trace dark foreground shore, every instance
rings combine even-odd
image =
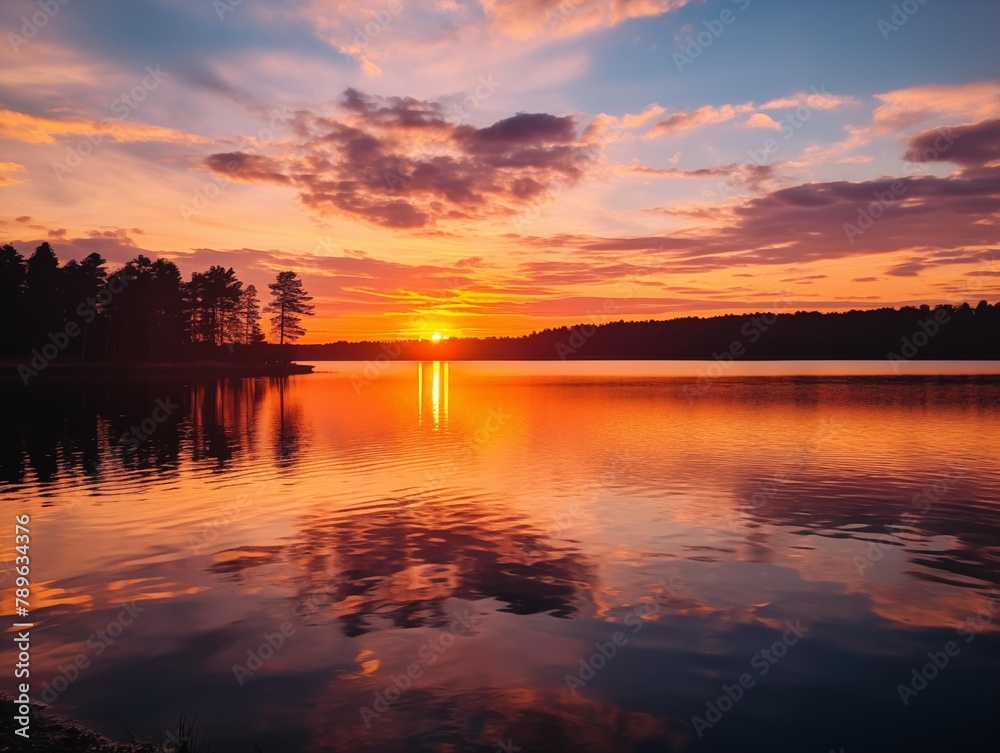
[[[91,731],[67,718],[60,716],[43,706],[33,704],[28,740],[16,734],[13,717],[17,714],[15,703],[9,698],[0,695],[0,730],[2,734],[1,752],[44,753],[157,753],[163,750],[177,750],[176,746],[167,748],[153,743],[117,742]]]
[[[293,363],[268,363],[208,361],[154,363],[140,362],[106,362],[90,363],[53,361],[40,369],[33,368],[30,362],[2,361],[0,365],[0,382],[26,384],[57,379],[87,377],[97,377],[103,379],[143,377],[148,378],[164,377],[168,378],[203,377],[215,378],[238,377],[278,377],[308,374],[314,370],[312,365]]]

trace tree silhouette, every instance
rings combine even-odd
[[[11,355],[23,351],[25,346],[24,335],[26,277],[27,267],[24,257],[9,243],[0,247],[0,320],[3,324],[0,328],[0,355]]]
[[[268,284],[273,300],[265,307],[264,312],[275,314],[270,319],[273,331],[282,345],[288,342],[293,342],[305,334],[305,330],[301,325],[301,317],[314,315],[314,306],[308,302],[313,300],[302,287],[302,281],[298,279],[296,273],[291,271],[279,272],[275,283]]]
[[[280,349],[265,343],[260,323],[261,311],[257,288],[243,285],[232,268],[213,266],[184,282],[175,263],[139,255],[114,272],[98,252],[61,265],[51,245],[42,242],[27,260],[12,244],[0,245],[0,356],[23,359],[17,367],[32,377],[42,358],[33,351],[56,348],[66,361],[229,361],[246,365],[287,362],[294,358],[367,360],[386,357],[386,342],[342,342]],[[703,359],[726,361],[738,359],[1000,359],[1000,304],[985,301],[822,313],[815,311],[733,314],[708,318],[682,317],[664,321],[616,321],[535,331],[524,337],[453,338],[443,342],[410,341],[393,344],[394,358],[414,360]],[[286,346],[305,334],[301,319],[315,311],[297,273],[284,270],[269,287],[271,300],[265,308],[277,341]]]
[[[27,334],[32,345],[40,344],[45,341],[48,334],[63,328],[62,277],[60,273],[58,258],[47,241],[38,246],[27,262],[26,277],[26,294]]]
[[[246,345],[263,343],[265,339],[260,323],[261,317],[260,303],[256,287],[252,284],[242,291],[239,303],[240,335],[237,341]]]
[[[215,265],[205,273],[195,272],[187,286],[188,297],[189,330],[192,341],[203,342],[218,346],[239,340],[238,334],[240,330],[239,311],[242,283],[238,280],[232,267],[228,269]]]
[[[74,320],[79,322],[82,332],[81,336],[71,346],[71,352],[86,360],[89,350],[93,349],[95,327],[98,311],[97,297],[107,284],[108,273],[105,267],[107,261],[97,253],[91,253],[79,263],[74,260],[67,262],[62,269],[64,289],[64,317],[66,321]]]
[[[179,270],[173,262],[161,259],[154,261],[141,255],[128,262],[115,276],[114,294],[107,305],[106,312],[110,320],[110,337],[114,354],[119,357],[153,360],[171,359],[179,343],[183,342],[183,312],[182,279]]]

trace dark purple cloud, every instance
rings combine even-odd
[[[346,216],[386,227],[404,229],[429,229],[440,223],[509,216],[548,195],[555,186],[576,183],[593,161],[592,149],[579,140],[574,119],[544,114],[522,113],[482,128],[448,122],[439,104],[408,98],[371,96],[349,88],[339,104],[344,115],[338,119],[300,110],[291,122],[297,141],[276,154],[224,153],[210,155],[205,164],[212,170],[236,180],[294,185],[303,204],[318,213]]]
[[[1000,239],[996,217],[1000,211],[1000,166],[991,166],[993,150],[985,136],[994,132],[994,120],[951,130],[961,134],[946,158],[959,159],[971,168],[947,177],[924,176],[886,177],[860,182],[839,181],[807,183],[765,193],[728,210],[715,209],[695,212],[692,217],[702,222],[697,229],[666,235],[608,238],[569,235],[521,238],[519,242],[538,248],[569,248],[597,263],[609,253],[637,252],[669,273],[695,273],[751,265],[782,265],[910,250],[912,258],[885,271],[891,276],[914,276],[929,268],[985,262],[985,248],[996,247]],[[670,208],[650,210],[673,214]],[[958,147],[968,137],[964,152]]]
[[[911,162],[950,162],[969,168],[977,168],[1000,162],[1000,118],[974,124],[928,130],[916,135],[910,141],[904,158]]]
[[[282,184],[289,184],[289,179],[279,171],[281,165],[266,157],[239,152],[213,154],[207,158],[206,163],[210,169],[217,173],[226,175],[233,179],[256,182],[272,182]]]

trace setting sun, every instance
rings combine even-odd
[[[438,332],[436,332],[431,336],[431,340],[435,342],[440,342],[443,338],[442,333]]]

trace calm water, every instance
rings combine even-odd
[[[996,751],[1000,666],[1000,380],[986,376],[849,376],[887,369],[861,364],[819,366],[815,364],[739,364],[715,380],[697,376],[707,364],[394,364],[379,372],[360,364],[326,363],[312,376],[204,383],[116,382],[0,389],[5,426],[0,447],[0,488],[7,512],[32,515],[33,692],[61,712],[109,734],[149,737],[175,723],[181,708],[197,714],[216,751],[353,751],[869,751]],[[5,605],[11,588],[12,535],[3,541]],[[951,373],[998,372],[997,366],[949,365]],[[62,671],[82,655],[86,665],[70,683]],[[12,673],[4,669],[0,689],[11,690]]]

